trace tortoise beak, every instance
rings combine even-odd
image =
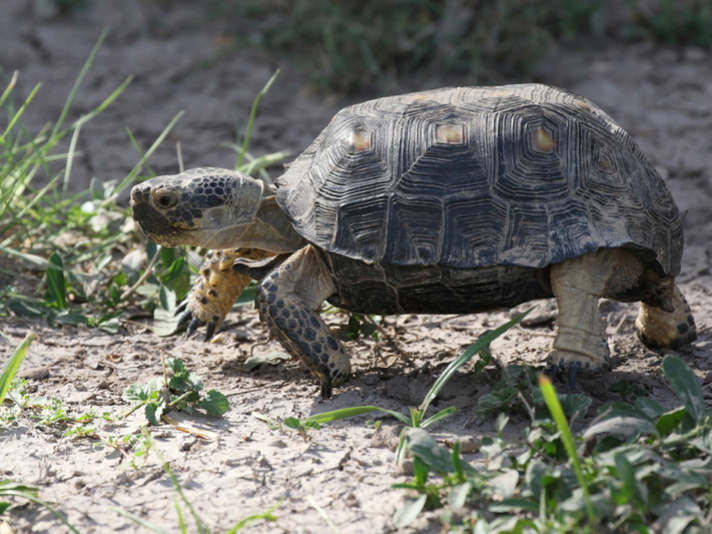
[[[135,185],[131,192],[131,200],[132,216],[146,236],[158,244],[169,246],[175,246],[181,242],[181,231],[173,226],[163,213],[153,207],[150,201],[150,194],[151,188],[143,184]]]

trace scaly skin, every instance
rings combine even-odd
[[[207,252],[206,259],[200,269],[200,276],[185,299],[176,310],[176,315],[181,314],[178,323],[178,327],[188,324],[186,336],[192,336],[199,326],[207,325],[205,340],[209,340],[219,329],[225,317],[232,307],[234,303],[252,279],[233,271],[233,264],[237,258],[261,259],[273,255],[262,250],[247,248],[234,248]]]
[[[668,313],[658,308],[642,303],[636,323],[636,328],[639,339],[649,348],[665,348],[677,350],[697,339],[696,327],[690,307],[678,287],[674,285],[672,297],[674,312]]]
[[[651,301],[675,311],[667,312],[656,306],[641,302],[641,308],[636,324],[641,341],[650,348],[666,348],[679,349],[696,339],[696,328],[689,306],[671,276],[651,281],[645,281],[649,273],[640,259],[631,252],[623,249],[601,249],[552,266],[550,273],[551,284],[559,307],[557,334],[548,361],[549,373],[567,375],[572,389],[577,376],[598,376],[610,369],[610,356],[605,327],[597,304],[600,297],[612,298],[630,291],[640,290],[642,285],[659,291]]]
[[[276,337],[290,354],[298,359],[311,371],[312,375],[319,377],[321,385],[321,394],[323,398],[331,397],[333,386],[342,385],[351,375],[351,365],[341,341],[337,339],[316,311],[321,303],[335,291],[332,280],[317,254],[310,245],[293,254],[290,258],[266,277],[259,285],[256,292],[256,304],[262,321],[266,323],[272,336]]]

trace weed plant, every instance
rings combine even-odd
[[[414,80],[419,84],[434,86],[454,74],[462,84],[489,84],[529,78],[549,52],[581,41],[583,36],[609,34],[618,39],[636,40],[645,39],[677,45],[686,44],[708,47],[712,45],[712,6],[708,0],[548,0],[502,0],[483,2],[414,0],[361,1],[351,0],[211,0],[208,5],[214,19],[236,21],[235,44],[265,47],[302,65],[303,69],[322,90],[347,93],[397,91],[397,84],[404,79]],[[609,8],[622,12],[614,22],[607,22]]]

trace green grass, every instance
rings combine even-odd
[[[451,73],[469,74],[471,82],[490,81],[529,72],[546,52],[553,50],[556,37],[572,35],[588,27],[592,16],[603,5],[603,0],[500,0],[496,2],[465,3],[424,0],[355,1],[347,0],[336,2],[329,0],[257,1],[216,0],[210,3],[215,17],[249,21],[250,31],[237,35],[239,45],[251,44],[266,47],[301,63],[317,85],[328,91],[352,92],[378,85],[387,86],[404,77],[416,77],[421,83],[431,78],[439,79]]]
[[[489,346],[493,341],[520,322],[531,310],[529,310],[514,319],[492,331],[487,332],[448,365],[432,386],[418,408],[409,408],[409,415],[376,406],[359,406],[321,413],[301,420],[293,417],[284,420],[284,426],[296,430],[305,438],[310,429],[320,429],[322,424],[378,411],[388,414],[400,421],[404,426],[394,459],[396,463],[401,463],[405,455],[407,442],[405,437],[409,429],[424,429],[452,414],[457,411],[455,407],[448,407],[430,416],[426,417],[428,409],[442,389],[457,371],[472,359],[474,355],[479,354],[489,360]],[[254,417],[268,424],[272,430],[282,429],[282,424],[263,414],[253,413]]]
[[[664,375],[682,403],[681,407],[668,411],[651,399],[641,396],[632,404],[612,402],[600,407],[598,416],[580,436],[572,433],[559,398],[549,380],[545,377],[540,380],[541,393],[549,410],[549,416],[532,417],[532,424],[525,429],[521,440],[502,437],[508,418],[500,413],[497,424],[497,437],[483,437],[481,450],[486,460],[486,466],[470,465],[460,456],[458,446],[448,451],[423,429],[412,429],[406,436],[409,451],[414,455],[414,481],[397,487],[416,492],[395,515],[394,522],[401,527],[411,523],[424,508],[443,508],[443,529],[449,532],[559,533],[578,531],[586,533],[625,532],[708,532],[712,524],[712,473],[710,469],[712,448],[712,412],[706,409],[701,388],[692,370],[677,356],[667,355],[663,363]]]
[[[437,2],[430,0],[344,1],[320,0],[211,0],[208,4],[212,18],[233,21],[235,47],[253,46],[266,48],[299,64],[315,85],[323,90],[349,93],[398,91],[398,85],[405,80],[435,87],[454,75],[459,84],[489,84],[530,78],[549,52],[581,43],[583,37],[604,35],[625,40],[647,39],[672,44],[693,44],[706,47],[712,46],[712,7],[708,0],[553,0],[500,0],[488,2]],[[609,20],[612,6],[623,12],[621,20]]]

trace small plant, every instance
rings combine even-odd
[[[396,486],[419,493],[399,510],[393,520],[400,527],[412,522],[424,508],[469,509],[462,522],[454,525],[450,511],[445,514],[446,528],[461,532],[644,532],[702,532],[710,529],[709,489],[712,484],[712,473],[708,469],[712,428],[712,412],[706,409],[702,390],[693,372],[678,356],[667,355],[663,362],[664,375],[682,403],[682,407],[668,411],[651,399],[639,397],[634,404],[608,403],[600,408],[599,416],[579,438],[572,435],[564,408],[547,377],[540,377],[541,396],[549,410],[550,419],[535,419],[533,426],[524,430],[524,440],[503,439],[502,432],[509,418],[500,413],[497,420],[497,438],[483,438],[481,451],[486,461],[484,468],[471,466],[461,458],[457,446],[450,452],[422,429],[411,429],[406,434],[407,447],[414,456],[414,482]],[[428,479],[431,473],[440,476],[435,482]]]
[[[301,420],[294,417],[288,417],[281,423],[263,414],[253,411],[252,416],[259,420],[268,424],[270,430],[281,430],[285,427],[297,431],[302,438],[307,442],[309,430],[320,430],[321,426],[317,421]]]
[[[327,412],[299,420],[292,418],[296,421],[290,426],[305,434],[307,428],[319,428],[321,424],[377,411],[381,411],[394,417],[403,423],[405,427],[400,439],[395,458],[396,463],[402,462],[406,451],[405,431],[414,428],[425,428],[455,412],[456,408],[451,406],[427,418],[426,413],[430,405],[457,370],[467,363],[476,354],[480,353],[489,357],[489,346],[491,342],[521,321],[531,309],[493,331],[489,331],[481,336],[450,364],[446,368],[430,389],[422,403],[418,408],[410,408],[410,415],[374,406],[364,406],[349,408]],[[268,423],[273,430],[281,429],[281,424],[261,414],[256,414],[257,418]]]
[[[211,534],[211,529],[207,527],[195,510],[192,504],[187,498],[178,480],[172,471],[169,463],[165,459],[159,450],[155,449],[164,470],[172,483],[175,494],[174,502],[181,534],[187,534],[188,530],[184,519],[185,513],[183,507],[190,512],[199,534]],[[263,520],[268,521],[277,521],[273,513],[280,505],[281,501],[263,513],[250,516],[241,520],[231,528],[224,532],[224,534],[233,534],[252,524]],[[169,534],[168,530],[131,513],[121,508],[111,508],[116,512],[142,526],[160,534]],[[154,447],[153,439],[149,431],[144,428],[142,432],[148,448]]]
[[[198,375],[189,371],[184,365],[182,361],[176,358],[165,358],[162,354],[162,359],[164,367],[164,378],[162,383],[159,379],[153,379],[145,384],[135,384],[127,387],[121,398],[133,406],[123,415],[127,415],[138,409],[143,407],[145,415],[150,424],[155,425],[160,424],[161,417],[168,408],[190,412],[196,407],[203,409],[210,415],[218,417],[224,414],[229,408],[229,402],[223,394],[215,390],[209,390],[201,397],[201,392],[203,388],[202,378]],[[166,373],[167,368],[173,372],[169,380]]]
[[[44,501],[39,498],[39,489],[36,487],[16,483],[10,480],[0,480],[0,518],[13,504],[8,501],[3,500],[7,498],[16,498],[25,499],[42,506],[52,513],[53,516],[60,521],[76,534],[81,534],[79,530],[66,520],[64,515]]]

